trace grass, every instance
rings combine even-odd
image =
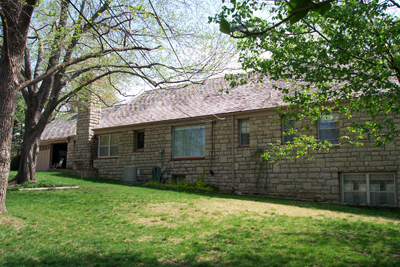
[[[7,266],[349,266],[400,266],[400,212],[287,200],[212,193],[189,192],[124,185],[114,181],[78,177],[57,173],[38,172],[37,179],[81,186],[80,190],[34,191],[8,191],[6,201],[8,213],[0,216],[0,266]]]

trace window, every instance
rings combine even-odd
[[[49,149],[49,145],[42,145],[44,146],[39,146],[39,151],[44,151]]]
[[[184,181],[185,179],[185,175],[175,174],[176,175],[172,175],[172,180],[174,184],[176,184]]]
[[[144,148],[144,131],[136,131],[135,149],[138,150],[143,150]]]
[[[318,139],[322,142],[326,141],[325,140],[329,141],[333,144],[338,144],[339,134],[339,128],[338,115],[336,114],[332,114],[328,115],[322,115],[318,122]]]
[[[250,126],[250,121],[248,120],[241,120],[243,121],[239,121],[240,127],[239,125],[240,129],[239,145],[242,146],[249,146],[250,142],[249,134]]]
[[[392,173],[343,173],[342,176],[342,198],[344,203],[353,204],[359,204],[380,205],[384,204],[391,205],[396,205],[395,196],[395,175]]]
[[[292,119],[287,118],[285,123],[282,123],[282,143],[289,143],[293,142],[294,134],[290,134],[290,135],[285,134],[285,133],[290,131],[290,130],[294,129],[294,125],[295,121]]]
[[[118,139],[117,135],[101,135],[103,136],[99,136],[99,140],[98,157],[113,157],[118,155]]]
[[[191,126],[177,127],[173,129],[173,158],[198,157],[205,157],[205,125],[197,125],[195,126]]]

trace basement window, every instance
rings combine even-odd
[[[98,156],[99,158],[110,157],[114,157],[118,156],[118,137],[115,133],[111,135],[105,135],[99,136]]]
[[[396,205],[395,174],[393,173],[343,173],[341,177],[342,191],[342,197],[343,203],[350,204],[384,205]]]

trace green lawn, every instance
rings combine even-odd
[[[8,191],[6,201],[8,213],[0,216],[0,266],[284,266],[400,266],[400,212],[315,203],[256,197],[239,197],[228,194],[185,192],[124,185],[113,181],[75,177],[56,173],[38,172],[37,179],[79,185],[81,189],[46,191]]]

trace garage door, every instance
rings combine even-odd
[[[44,145],[39,147],[39,152],[37,160],[37,165],[36,170],[40,171],[41,170],[47,170],[50,168],[49,164],[50,154],[50,150],[48,147],[48,145]]]

